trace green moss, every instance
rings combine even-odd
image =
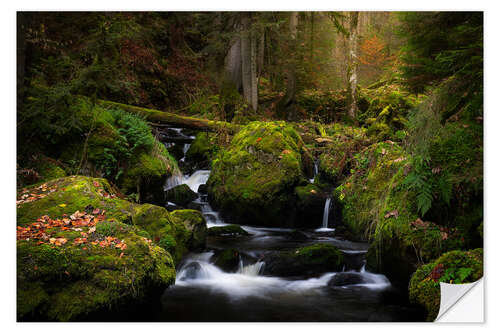
[[[222,226],[217,226],[209,228],[208,229],[208,235],[213,236],[238,236],[242,235],[245,236],[250,234],[247,232],[238,225],[230,224],[232,225]]]
[[[128,232],[121,235],[128,248],[122,251],[113,247],[102,247],[90,244],[83,246],[69,242],[61,246],[53,247],[47,244],[38,245],[33,241],[21,240],[17,242],[17,257],[18,291],[20,296],[32,291],[35,297],[18,297],[18,319],[29,317],[46,320],[67,321],[80,319],[93,312],[104,310],[121,304],[127,299],[138,299],[144,296],[148,290],[164,288],[175,281],[175,269],[169,253],[160,248],[149,244],[146,240],[132,232]]]
[[[186,206],[198,197],[198,195],[190,189],[190,187],[186,184],[182,184],[177,186],[166,191],[166,200],[174,203],[181,206]]]
[[[233,271],[237,269],[239,263],[240,257],[240,256],[239,252],[235,249],[225,249],[216,255],[216,258],[214,264],[222,269],[226,271]]]
[[[46,181],[59,178],[64,177],[66,176],[66,172],[63,170],[61,166],[57,164],[54,160],[46,158],[41,164],[39,167],[39,173],[41,177],[41,181]]]
[[[203,237],[199,235],[203,232],[203,225],[205,222],[202,216],[195,215],[191,210],[183,211],[179,211],[183,213],[170,214],[165,208],[149,204],[144,204],[136,207],[132,216],[132,220],[134,224],[148,232],[154,241],[171,253],[176,263],[180,262],[183,255],[192,247],[199,247]]]
[[[186,153],[186,158],[190,161],[195,163],[199,165],[205,162],[209,162],[215,155],[219,148],[217,144],[217,137],[214,133],[204,132],[199,132]]]
[[[341,251],[333,245],[329,244],[316,244],[304,247],[297,249],[290,254],[296,259],[302,261],[306,261],[312,265],[325,264],[330,266],[333,265],[339,267],[343,260],[343,255]]]
[[[44,192],[46,196],[38,200],[18,205],[17,210],[17,225],[25,225],[31,223],[41,216],[46,215],[53,216],[72,215],[76,210],[84,211],[86,207],[98,207],[107,211],[107,215],[110,219],[114,219],[121,222],[125,222],[130,219],[130,209],[133,204],[124,200],[110,197],[112,195],[116,195],[117,193],[104,178],[90,178],[82,176],[71,176],[50,181],[45,183],[48,189],[55,189],[55,191],[50,193]],[[27,188],[28,192],[35,191],[39,191],[36,186]]]
[[[216,204],[225,210],[230,210],[235,217],[246,220],[250,220],[258,224],[279,224],[286,221],[293,193],[293,188],[301,182],[306,182],[302,169],[303,165],[302,153],[303,143],[296,131],[290,126],[282,122],[252,122],[243,128],[232,140],[227,150],[220,151],[212,163],[212,171],[207,184],[209,194]]]
[[[433,321],[439,312],[440,302],[440,282],[451,283],[466,283],[475,282],[483,276],[483,249],[479,248],[471,251],[452,251],[444,254],[436,260],[419,268],[414,274],[411,279],[409,287],[409,291],[410,301],[424,307],[428,311],[427,321]]]
[[[201,249],[205,247],[207,234],[207,227],[206,222],[201,212],[194,210],[175,210],[170,214],[176,223],[182,223],[186,229],[190,232],[190,237],[187,242],[189,249]]]
[[[354,154],[370,144],[371,142],[364,129],[340,124],[334,124],[326,127],[329,141],[324,144],[320,151],[319,160],[319,171],[322,180],[332,183],[336,183],[345,176],[348,172],[351,164],[351,160]]]
[[[297,195],[298,199],[297,205],[299,206],[308,207],[312,205],[316,202],[318,198],[321,194],[321,189],[320,191],[319,187],[314,184],[306,184],[308,185],[295,187],[295,194]]]
[[[22,320],[30,318],[48,320],[78,320],[93,312],[107,309],[142,297],[154,288],[164,288],[175,281],[174,257],[177,263],[194,241],[200,242],[205,221],[198,211],[180,211],[172,218],[165,208],[148,204],[138,205],[116,197],[116,193],[105,179],[72,176],[58,179],[20,191],[19,195],[26,193],[44,193],[43,197],[37,200],[18,204],[17,217],[19,226],[27,226],[45,214],[54,219],[70,215],[77,211],[92,211],[97,208],[104,213],[105,219],[98,222],[94,233],[84,226],[82,231],[56,229],[49,231],[49,236],[64,238],[68,241],[61,246],[38,244],[37,240],[17,240],[18,311],[18,318]],[[115,237],[127,245],[123,251],[113,246],[100,247],[99,243],[107,237]],[[82,237],[81,232],[87,233],[88,242],[82,245],[73,240]],[[168,249],[171,253],[151,242],[149,234]],[[166,247],[164,239],[171,240]],[[23,297],[29,294],[33,297]]]
[[[274,253],[264,258],[266,264],[264,269],[266,274],[282,276],[302,276],[308,274],[315,274],[325,272],[338,271],[342,269],[343,255],[341,251],[331,244],[316,244],[312,245],[291,250]]]

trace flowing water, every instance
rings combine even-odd
[[[175,284],[167,289],[161,297],[161,309],[155,316],[154,320],[161,321],[326,321],[417,321],[422,320],[420,312],[408,305],[406,299],[392,287],[391,283],[384,275],[368,272],[365,268],[365,258],[368,247],[367,243],[353,242],[335,236],[334,229],[328,228],[331,198],[326,198],[320,229],[301,230],[302,237],[295,237],[296,231],[285,228],[267,228],[252,226],[241,226],[251,235],[236,237],[208,237],[206,252],[188,254],[179,265]],[[286,251],[317,243],[327,243],[338,247],[344,254],[346,264],[342,270],[301,276],[284,277],[265,274],[266,260],[269,254],[278,251]],[[220,214],[211,207],[205,194],[200,194],[193,203],[197,205],[207,221],[207,227],[226,225]],[[211,170],[198,170],[187,176],[181,175],[167,184],[166,188],[176,182],[187,184],[194,192],[198,191],[200,185],[207,183]],[[233,271],[225,271],[214,264],[218,253],[225,249],[235,249],[240,261]]]
[[[335,230],[336,229],[328,228],[329,219],[329,215],[331,204],[331,199],[332,198],[328,197],[325,202],[325,204],[323,212],[322,227],[318,229],[315,230],[318,232],[331,232]]]

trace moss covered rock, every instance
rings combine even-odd
[[[215,254],[215,256],[213,260],[214,264],[223,270],[227,272],[234,272],[238,270],[240,259],[240,254],[238,250],[234,249],[225,249]]]
[[[206,222],[203,216],[199,211],[195,210],[177,210],[170,213],[173,218],[183,223],[186,228],[190,233],[190,237],[187,243],[189,249],[201,249],[205,247],[207,234],[208,234]]]
[[[199,132],[186,153],[186,160],[193,164],[196,169],[202,169],[206,168],[210,166],[210,162],[213,158],[218,150],[218,142],[216,133],[203,132]]]
[[[175,160],[171,157],[166,149],[152,134],[151,129],[145,120],[139,117],[128,113],[117,105],[105,108],[98,105],[94,105],[85,98],[76,98],[72,103],[78,110],[79,119],[82,123],[82,134],[63,138],[61,143],[54,149],[54,154],[61,161],[74,173],[97,177],[103,177],[116,184],[124,194],[138,193],[140,201],[163,205],[165,201],[163,190],[163,184],[177,166]],[[89,134],[87,142],[81,138]]]
[[[213,236],[246,236],[250,234],[238,225],[233,224],[231,225],[221,226],[217,226],[209,228],[208,231],[208,235]]]
[[[342,268],[343,258],[342,252],[337,248],[330,244],[316,244],[299,248],[289,251],[285,251],[271,254],[264,258],[265,263],[264,270],[264,274],[283,276],[300,276],[326,272],[337,271]]]
[[[432,262],[419,268],[414,274],[411,279],[409,287],[410,302],[423,306],[427,311],[427,321],[434,321],[439,312],[440,304],[440,282],[458,284],[475,282],[483,276],[483,249],[479,248],[471,251],[454,251],[448,252]]]
[[[80,320],[88,314],[142,298],[152,291],[159,291],[175,281],[175,264],[190,246],[201,246],[204,221],[200,213],[189,211],[171,216],[165,208],[148,204],[140,205],[118,198],[119,194],[105,179],[73,176],[56,179],[38,186],[22,189],[18,192],[17,211],[17,223],[19,230],[33,229],[32,223],[45,223],[49,217],[67,222],[47,231],[45,236],[37,233],[33,239],[20,238],[17,243],[18,287],[18,319],[64,320]],[[87,218],[78,228],[71,227],[71,222],[82,214]]]
[[[180,206],[186,207],[187,205],[198,197],[196,193],[191,190],[187,184],[182,184],[177,186],[166,191],[165,195],[166,197],[166,201],[172,202]]]
[[[295,130],[284,122],[252,122],[243,128],[234,136],[228,149],[223,150],[218,153],[212,163],[212,171],[207,183],[209,195],[215,205],[230,213],[235,220],[254,224],[279,226],[290,223],[291,213],[290,208],[293,204],[294,187],[307,181],[304,176],[302,155],[307,151],[300,137]]]
[[[416,190],[410,187],[407,180],[414,167],[412,159],[399,145],[391,141],[384,141],[372,145],[353,156],[351,174],[335,191],[336,199],[342,206],[343,222],[353,234],[372,242],[367,257],[367,265],[371,270],[380,271],[387,275],[394,284],[406,286],[411,275],[415,270],[419,262],[436,259],[442,252],[465,248],[466,243],[460,231],[453,227],[440,225],[434,222],[423,220]]]
[[[109,310],[117,311],[121,305],[141,300],[153,292],[158,292],[175,281],[175,269],[173,259],[169,253],[142,236],[140,229],[119,221],[128,221],[133,206],[105,191],[109,185],[104,179],[95,179],[84,177],[66,177],[47,183],[47,187],[41,187],[41,192],[48,192],[44,197],[29,188],[30,197],[38,196],[37,200],[18,203],[17,280],[17,307],[19,320],[47,320],[64,321],[83,320],[90,314]],[[70,202],[76,192],[80,193],[78,202]],[[29,237],[23,237],[23,232],[31,232],[31,230],[38,230]],[[55,224],[50,228],[46,227],[51,223]],[[78,221],[78,225],[71,221]]]

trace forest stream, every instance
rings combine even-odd
[[[250,235],[235,237],[227,236],[207,238],[207,249],[199,253],[189,252],[178,267],[175,285],[168,288],[161,297],[162,309],[156,320],[162,321],[417,321],[422,319],[419,310],[406,304],[405,300],[390,283],[386,276],[365,271],[365,257],[369,244],[364,242],[353,242],[336,236],[334,228],[328,227],[335,222],[330,220],[331,198],[326,198],[322,221],[318,221],[318,229],[300,231],[301,237],[294,237],[295,229],[283,228],[269,228],[244,225],[240,226]],[[266,274],[266,254],[289,250],[313,244],[332,244],[342,251],[347,260],[342,270],[317,274],[282,277]],[[185,183],[199,196],[191,203],[201,210],[209,228],[229,225],[209,204],[207,195],[198,192],[200,185],[207,183],[211,170],[196,170],[189,175],[176,174],[167,180],[166,189]],[[216,253],[232,248],[238,256],[238,265],[233,272],[226,272],[214,264]],[[189,148],[189,143],[184,143],[183,150],[185,154]],[[181,129],[172,129],[182,136]],[[165,146],[172,146],[174,142],[167,142]],[[167,202],[167,207],[175,205]]]
[[[130,322],[416,322],[436,320],[440,312],[442,284],[474,283],[483,277],[484,207],[483,12],[308,11],[104,12],[17,11],[17,91],[16,134],[9,142],[16,143],[16,286],[16,319],[20,322]]]

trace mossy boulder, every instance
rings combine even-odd
[[[121,306],[139,301],[152,292],[159,292],[175,281],[175,264],[188,249],[201,248],[204,244],[206,225],[202,215],[198,211],[186,210],[170,214],[165,208],[148,204],[140,205],[119,198],[119,192],[104,179],[81,176],[70,176],[19,190],[17,205],[17,226],[22,230],[34,223],[40,223],[48,219],[64,219],[69,223],[77,214],[83,214],[91,221],[97,221],[94,229],[85,223],[79,228],[57,227],[50,230],[46,237],[52,239],[51,244],[44,238],[27,240],[22,238],[17,241],[18,289],[18,319],[23,320],[81,320],[94,313]]]
[[[115,221],[103,212],[97,220],[95,227],[84,224],[78,228],[70,227],[56,227],[45,230],[50,238],[50,242],[42,237],[38,238],[18,239],[17,244],[17,320],[58,321],[74,321],[87,320],[97,314],[119,312],[122,306],[128,307],[132,304],[138,304],[154,293],[160,292],[175,282],[175,269],[173,260],[169,253],[140,235],[140,230],[135,227]],[[63,218],[60,216],[51,216],[51,218]]]
[[[187,205],[198,197],[196,193],[191,190],[187,184],[182,184],[177,186],[166,191],[165,195],[166,197],[166,201],[172,202],[180,206],[186,207]]]
[[[163,205],[165,201],[163,189],[163,184],[176,168],[178,168],[174,158],[170,156],[166,148],[152,134],[150,126],[140,117],[130,114],[117,105],[106,107],[95,105],[85,98],[76,98],[71,103],[73,107],[78,109],[78,120],[83,124],[81,129],[82,133],[62,138],[58,146],[52,149],[54,156],[64,163],[68,169],[75,173],[96,177],[103,177],[115,183],[124,194],[138,193],[140,201]],[[89,136],[86,142],[82,139],[88,132]]]
[[[409,296],[412,303],[418,304],[425,308],[427,312],[427,321],[434,321],[439,312],[440,304],[440,282],[458,284],[475,282],[483,276],[483,248],[467,251],[452,251],[444,254],[437,259],[430,263],[420,267],[413,275],[410,281],[409,290]]]
[[[240,254],[238,250],[234,249],[225,249],[215,254],[213,261],[214,265],[218,266],[218,267],[227,272],[234,272],[238,270],[240,259]]]
[[[125,193],[138,193],[140,202],[146,202],[160,205],[164,205],[166,202],[165,194],[163,186],[167,178],[172,175],[174,169],[178,168],[172,157],[168,153],[166,149],[161,143],[157,143],[157,150],[154,152],[142,153],[131,160],[131,166],[126,170],[120,183]]]
[[[343,258],[342,252],[337,248],[330,244],[315,244],[313,245],[299,248],[288,251],[277,252],[264,257],[265,264],[264,269],[264,274],[282,276],[302,276],[327,272],[338,271],[342,268]]]
[[[180,222],[184,224],[185,228],[190,232],[190,237],[187,243],[189,249],[201,249],[205,248],[207,233],[208,235],[206,222],[203,216],[199,211],[195,210],[176,210],[170,213],[171,217]]]
[[[419,233],[411,227],[410,223],[417,220],[418,216],[417,206],[414,192],[409,190],[403,183],[405,178],[411,167],[409,158],[401,147],[392,141],[387,141],[374,144],[354,155],[351,164],[351,173],[335,191],[335,200],[342,208],[342,222],[357,239],[371,240],[371,245],[367,258],[367,264],[371,270],[385,273],[395,285],[406,286],[411,275],[419,261],[414,246],[427,260],[439,254],[440,233]]]
[[[235,221],[263,225],[283,226],[291,223],[294,189],[297,185],[308,182],[304,175],[303,156],[307,150],[300,137],[295,130],[284,122],[251,122],[240,130],[233,138],[228,148],[220,151],[212,162],[212,171],[207,183],[209,196],[214,205],[229,213]]]
[[[190,163],[197,169],[201,169],[206,168],[210,166],[210,161],[212,160],[219,148],[218,145],[217,135],[215,133],[203,132],[199,132],[196,136],[194,140],[186,153],[186,160]]]
[[[416,190],[408,186],[408,178],[415,168],[415,162],[397,143],[388,140],[371,145],[352,157],[350,174],[335,191],[336,202],[342,205],[342,221],[353,234],[370,241],[371,245],[367,255],[367,265],[370,270],[382,272],[388,276],[392,283],[401,286],[406,286],[411,275],[416,269],[419,262],[433,260],[446,251],[465,248],[467,244],[462,229],[449,223],[441,225],[435,222],[423,220]],[[433,173],[429,169],[427,180],[431,187],[437,172]],[[435,194],[432,204],[441,207],[439,195]],[[478,215],[477,224],[481,221],[482,215]],[[424,217],[431,217],[436,216],[427,214]]]
[[[233,224],[231,225],[210,227],[208,230],[208,235],[211,236],[246,236],[250,234],[238,225]]]

